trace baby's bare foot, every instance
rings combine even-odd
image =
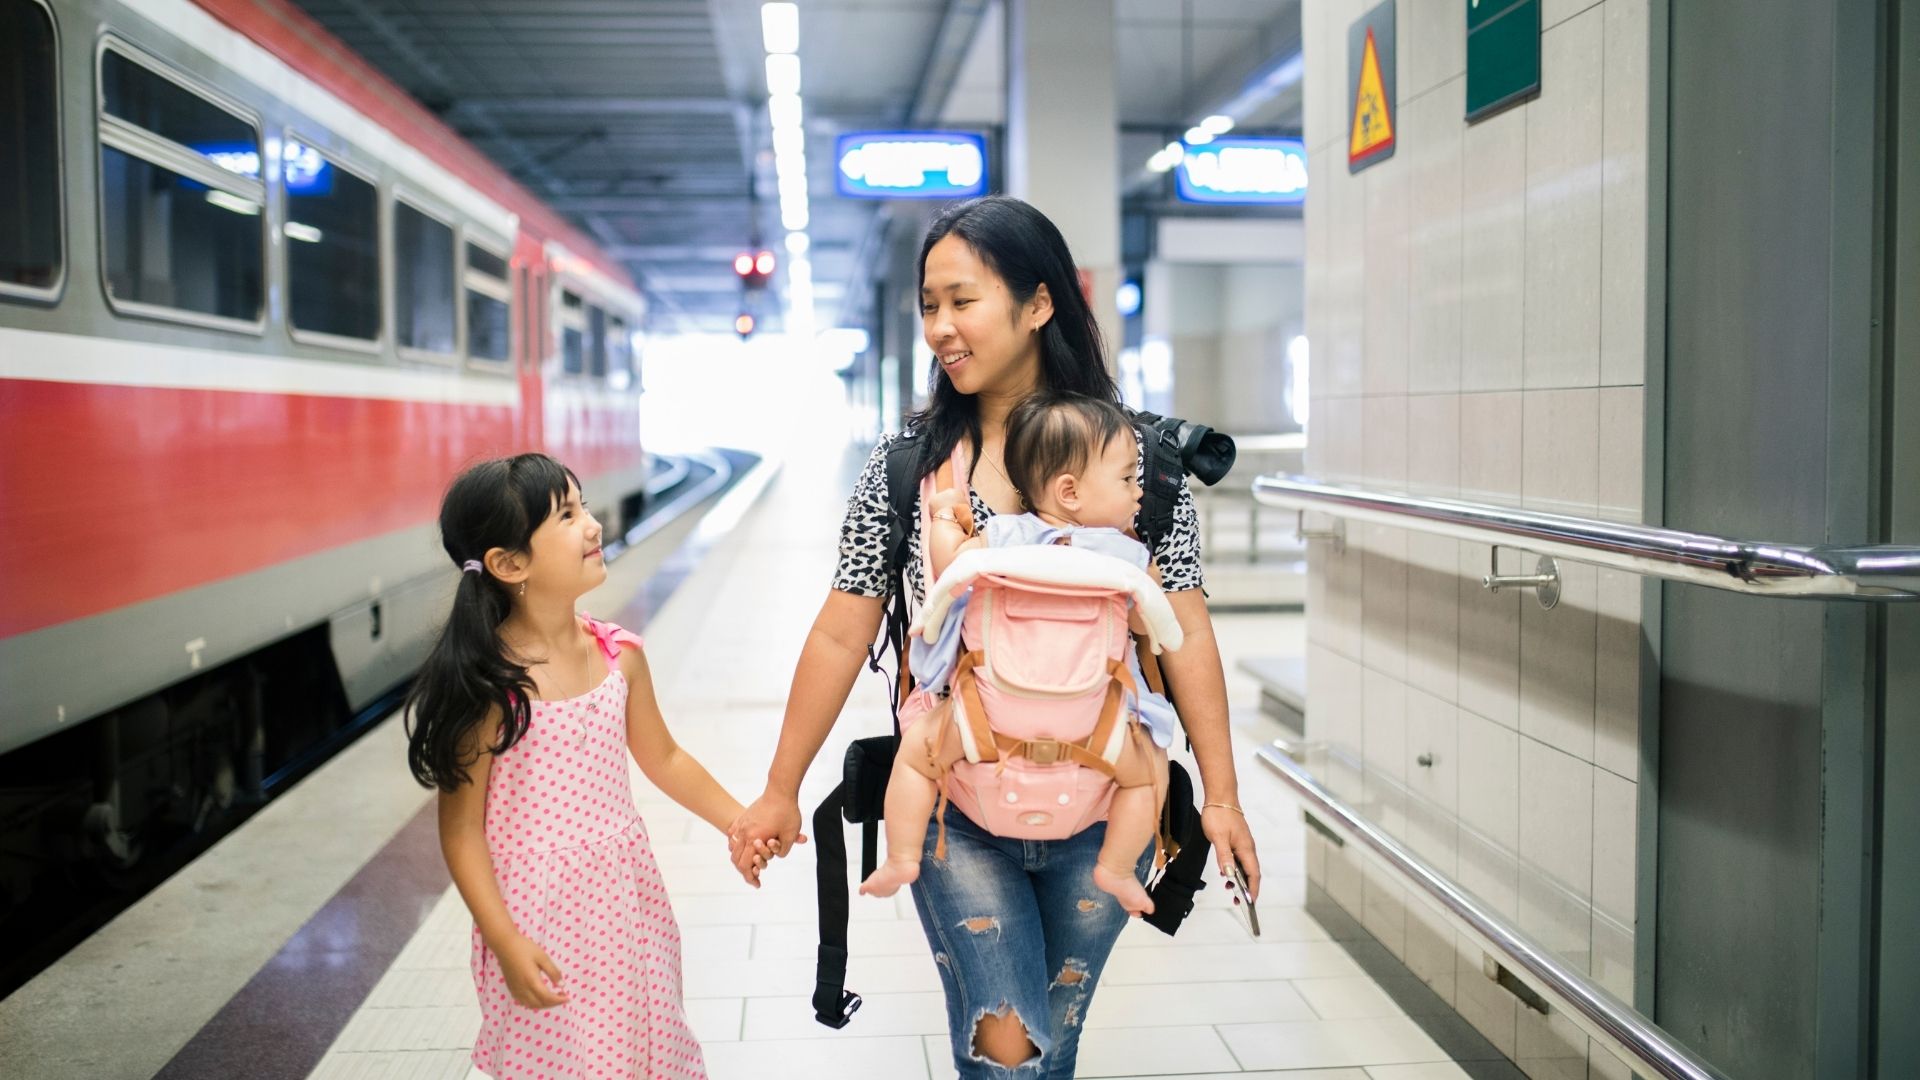
[[[1113,896],[1133,918],[1152,913],[1155,907],[1147,892],[1130,869],[1122,871],[1113,870],[1097,863],[1091,875],[1097,887]]]
[[[897,861],[890,858],[875,870],[861,885],[858,891],[863,895],[879,897],[889,897],[894,895],[900,887],[912,884],[919,877],[920,867],[918,859],[910,861],[904,860]]]

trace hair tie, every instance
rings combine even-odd
[[[462,565],[463,572],[482,573],[484,570],[483,564],[478,560],[467,560]]]

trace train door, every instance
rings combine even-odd
[[[544,401],[542,373],[551,335],[549,314],[550,278],[543,246],[523,232],[517,238],[516,253],[515,309],[518,314],[519,333],[516,338],[515,369],[520,391],[520,409],[516,424],[516,436],[523,447],[534,451],[544,446]]]

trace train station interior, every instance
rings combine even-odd
[[[602,1080],[1068,1080],[1906,1080],[1920,1073],[1920,315],[1920,2],[1885,0],[0,0],[0,930],[0,1077],[28,1080]]]

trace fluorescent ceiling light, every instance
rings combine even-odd
[[[288,239],[312,243],[320,243],[324,237],[321,229],[308,224],[289,221],[283,227],[283,233]]]
[[[789,2],[772,2],[763,4],[761,9],[763,40],[766,51],[771,54],[797,53],[799,33],[797,4]]]
[[[1235,125],[1235,120],[1230,116],[1222,114],[1215,114],[1204,119],[1198,127],[1213,135],[1219,135],[1231,131]]]
[[[261,211],[260,204],[220,189],[208,190],[205,198],[206,202],[238,214],[249,216],[257,216]]]
[[[789,232],[785,239],[786,250],[792,255],[798,256],[806,254],[810,247],[810,236],[805,232]]]
[[[796,94],[776,94],[769,97],[768,106],[773,127],[777,130],[784,127],[798,130],[802,123],[802,107],[800,97]]]
[[[1214,135],[1200,126],[1187,129],[1184,135],[1184,143],[1191,145],[1203,145],[1213,141]]]
[[[783,227],[793,231],[805,230],[809,223],[809,213],[807,205],[803,202],[796,205],[789,205],[783,201],[782,206],[782,219]]]
[[[777,157],[804,156],[805,138],[803,131],[797,126],[790,127],[775,127],[772,136],[773,149]]]
[[[789,176],[805,177],[806,171],[806,160],[803,155],[787,154],[776,154],[775,161],[775,174],[783,180]]]
[[[765,62],[766,80],[769,94],[799,94],[801,90],[801,73],[800,62],[797,55],[776,53],[767,55]]]

